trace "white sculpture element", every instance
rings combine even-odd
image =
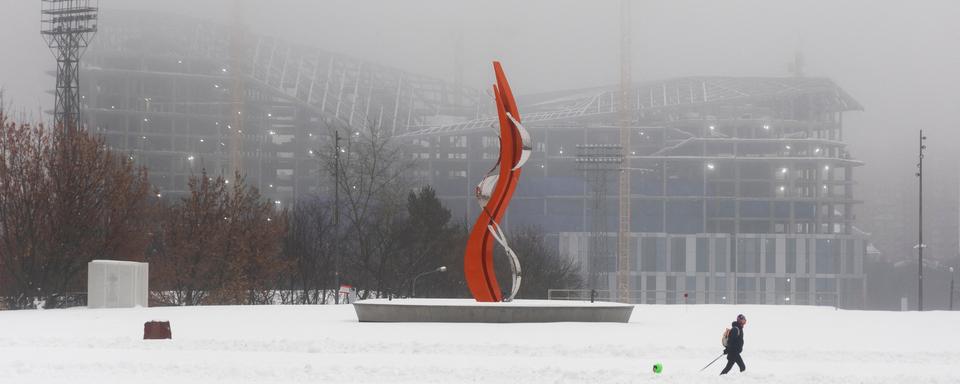
[[[95,260],[88,263],[88,287],[87,308],[117,308],[148,307],[148,263],[107,260]]]

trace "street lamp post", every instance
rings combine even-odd
[[[436,269],[421,273],[414,277],[412,281],[411,288],[411,298],[415,298],[415,286],[418,279],[423,276],[434,273],[442,272],[446,272],[447,268],[446,266],[441,266]]]
[[[954,268],[950,266],[949,270],[951,275],[950,292],[950,296],[949,294],[950,299],[949,310],[953,312],[954,298],[954,294],[955,290],[954,285]]]

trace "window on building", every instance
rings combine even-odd
[[[467,137],[462,135],[457,135],[459,136],[450,136],[448,137],[450,145],[453,147],[463,148],[467,147]]]
[[[765,278],[757,278],[757,293],[759,293],[759,304],[772,304],[767,301],[767,295],[765,295],[774,289],[768,285],[768,280]]]
[[[709,272],[709,239],[705,238],[696,238],[696,272]]]
[[[765,256],[765,269],[766,273],[776,273],[776,239],[763,239]]]
[[[716,277],[714,280],[715,297],[714,301],[718,303],[724,303],[728,302],[727,279],[727,277]]]
[[[735,205],[733,201],[719,200],[709,200],[707,203],[707,216],[711,218],[716,217],[735,217]]]
[[[731,270],[729,265],[727,256],[728,254],[727,238],[718,238],[714,240],[715,268],[715,272],[723,273],[727,272]]]
[[[832,239],[830,243],[831,249],[831,253],[833,257],[833,273],[837,274],[841,273],[841,267],[843,264],[842,240],[836,239]]]
[[[686,239],[682,237],[671,238],[671,242],[670,272],[685,272],[686,254]]]
[[[833,264],[833,260],[831,239],[816,239],[816,274],[823,274],[834,273]]]
[[[831,278],[816,278],[816,292],[821,293],[831,293],[836,292],[836,285],[837,279]]]
[[[667,271],[666,248],[666,238],[655,238],[656,249],[657,261],[657,266],[656,270],[659,272],[663,272]]]
[[[776,278],[775,281],[774,292],[776,292],[778,297],[781,301],[784,296],[784,294],[790,292],[790,286],[791,282],[786,278]]]
[[[482,147],[485,148],[499,148],[499,138],[494,136],[483,136],[482,141]]]
[[[641,267],[643,272],[652,272],[656,271],[657,261],[657,254],[656,238],[649,237],[641,238]]]
[[[759,266],[760,260],[760,242],[756,239],[739,239],[737,246],[737,259],[735,267],[735,272],[752,273],[758,273],[760,270]]]
[[[679,296],[677,286],[677,276],[666,276],[666,304],[673,304],[677,303],[677,297]]]
[[[786,253],[785,262],[785,272],[789,274],[794,274],[797,270],[797,266],[796,239],[790,238],[786,239],[785,248]]]
[[[747,304],[754,303],[757,291],[756,278],[752,277],[738,277],[736,280],[737,304]]]
[[[647,294],[646,303],[656,303],[656,294],[657,288],[656,284],[657,278],[656,276],[646,276],[646,286]]]
[[[846,240],[846,247],[845,258],[846,264],[844,273],[849,274],[855,273],[855,240]]]

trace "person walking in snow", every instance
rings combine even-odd
[[[723,353],[727,355],[727,364],[720,374],[723,375],[729,372],[735,363],[736,363],[742,373],[745,369],[745,365],[741,356],[742,350],[743,350],[744,338],[743,328],[746,323],[746,319],[743,314],[739,314],[736,321],[732,323],[732,327],[729,332],[726,347]]]

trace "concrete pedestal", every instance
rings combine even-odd
[[[88,289],[87,304],[88,308],[121,308],[148,307],[149,277],[149,267],[148,263],[108,260],[94,260],[88,263]]]
[[[628,322],[634,305],[606,302],[594,302],[543,300],[516,300],[506,303],[483,303],[470,299],[373,299],[353,303],[359,322],[454,322],[477,323],[525,323],[548,322]]]

